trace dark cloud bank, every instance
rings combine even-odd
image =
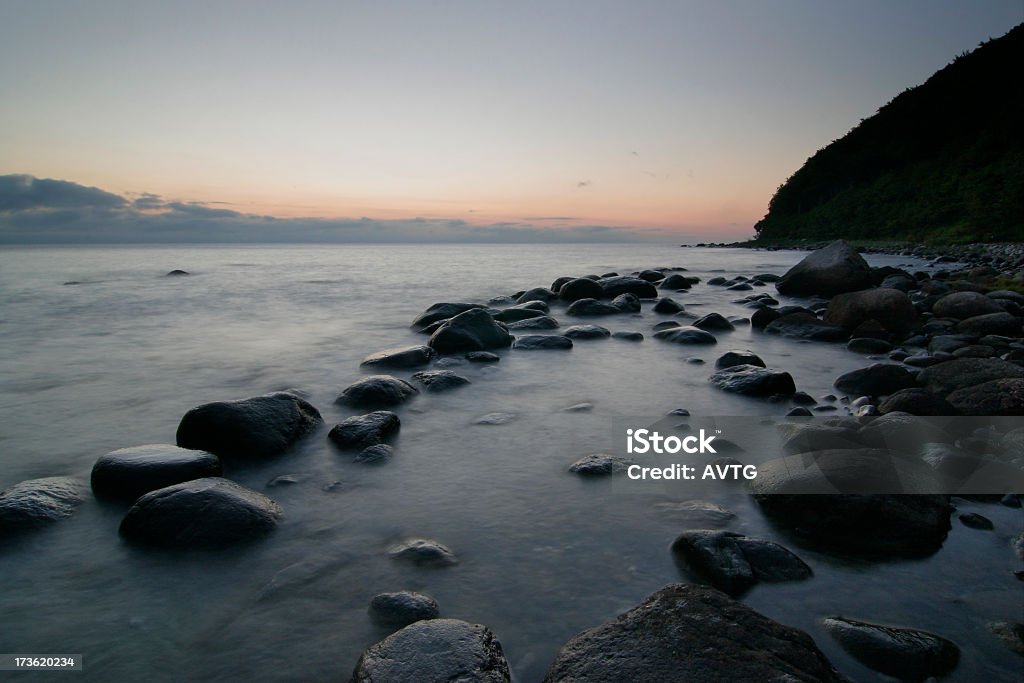
[[[474,225],[461,220],[416,219],[398,220],[303,218],[278,218],[244,213],[207,204],[171,201],[154,194],[125,197],[72,182],[37,178],[27,175],[0,175],[0,243],[16,244],[205,243],[375,243],[464,242],[495,243],[522,242],[629,242],[651,237],[627,228],[608,226],[536,226],[527,221]]]

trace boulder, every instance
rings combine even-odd
[[[413,346],[392,348],[377,352],[368,356],[362,361],[361,365],[394,368],[407,368],[418,367],[429,364],[437,354],[431,347],[424,345],[415,345]]]
[[[676,538],[671,547],[673,553],[690,571],[709,582],[715,587],[731,595],[737,595],[747,590],[759,581],[772,582],[799,580],[809,578],[812,574],[811,569],[797,556],[779,544],[760,539],[749,538],[741,534],[726,531],[704,530],[685,531]]]
[[[790,395],[795,393],[796,389],[792,376],[787,372],[774,371],[755,365],[734,365],[717,370],[709,379],[712,385],[726,392],[737,393],[750,396]]]
[[[467,303],[435,303],[418,316],[410,326],[414,329],[421,330],[430,325],[437,322],[449,319],[469,310],[485,308],[481,304]]]
[[[427,343],[438,353],[461,353],[507,347],[511,345],[512,337],[504,327],[497,323],[486,310],[472,309],[454,316],[435,330]]]
[[[684,311],[683,305],[668,297],[661,297],[656,302],[652,308],[653,312],[661,314],[673,314]]]
[[[499,642],[492,632],[484,626],[453,619],[428,619],[410,624],[367,649],[360,658],[350,679],[351,683],[508,683],[511,679],[510,669]]]
[[[943,296],[932,305],[932,313],[938,318],[954,318],[962,320],[982,315],[1005,312],[1000,304],[980,293],[969,291],[958,291]]]
[[[959,358],[923,369],[917,380],[929,391],[942,395],[961,389],[1000,379],[1015,379],[1024,378],[1024,368],[1011,362],[993,358]]]
[[[413,374],[412,378],[423,385],[425,390],[432,393],[444,392],[453,389],[470,384],[470,380],[467,378],[449,370],[435,370],[433,371],[421,371]]]
[[[298,396],[287,392],[279,392],[242,400],[208,403],[192,409],[183,417],[177,429],[176,444],[182,448],[207,451],[223,458],[260,459],[278,455],[322,424],[323,420],[316,408]]]
[[[560,294],[560,290],[562,286],[566,283],[577,278],[566,276],[557,278],[550,287],[551,291],[557,294]]]
[[[998,379],[959,389],[949,394],[947,400],[959,414],[968,415],[1024,416],[1024,379],[1019,378]]]
[[[879,354],[886,353],[892,350],[893,346],[892,344],[881,339],[868,337],[852,338],[847,344],[847,349],[855,353],[870,354]]]
[[[528,290],[521,295],[516,299],[517,303],[522,304],[532,301],[538,301],[549,302],[558,298],[558,295],[550,289],[540,287]]]
[[[181,483],[150,492],[138,499],[121,522],[120,533],[126,540],[143,545],[173,548],[195,548],[214,549],[255,539],[265,535],[274,529],[281,514],[281,509],[276,502],[259,493],[222,478],[210,477]]]
[[[587,317],[588,316],[596,316],[613,315],[623,313],[620,309],[611,304],[602,302],[592,298],[583,298],[575,301],[568,306],[566,313],[571,316]]]
[[[0,492],[0,539],[8,538],[71,516],[82,501],[82,487],[77,481],[64,477],[53,477],[22,481]]]
[[[657,288],[651,283],[639,278],[628,276],[616,276],[618,277],[603,278],[599,282],[602,288],[604,298],[613,299],[622,294],[628,293],[634,295],[639,298],[657,298]]]
[[[438,604],[433,598],[426,595],[409,591],[388,593],[381,593],[372,598],[368,607],[368,612],[373,620],[379,624],[391,627],[402,627],[418,621],[438,618],[440,612]]]
[[[205,451],[185,449],[169,444],[151,444],[115,450],[99,458],[92,468],[91,483],[93,491],[97,497],[134,501],[147,492],[183,482],[208,477],[219,477],[222,473],[221,462],[217,456]]]
[[[559,298],[567,302],[573,302],[583,299],[601,299],[604,295],[603,288],[598,282],[585,278],[577,278],[564,283],[558,290]]]
[[[775,309],[771,308],[759,308],[752,313],[751,318],[751,327],[755,329],[764,329],[772,322],[780,317],[780,313]]]
[[[820,341],[839,341],[847,338],[848,334],[840,327],[820,320],[812,313],[804,311],[798,311],[780,316],[768,322],[764,328],[765,332],[788,337]],[[752,325],[755,320],[752,315]]]
[[[947,639],[924,631],[886,626],[839,617],[823,619],[824,630],[849,653],[863,664],[879,672],[902,680],[919,681],[932,677],[940,677],[952,671],[958,663],[960,653],[956,645]]]
[[[333,427],[328,435],[329,440],[340,448],[347,449],[361,449],[384,442],[400,429],[400,420],[395,413],[388,411],[376,411],[368,414],[355,416],[347,418]]]
[[[527,336],[517,337],[512,347],[518,350],[571,350],[573,347],[573,340],[566,336],[556,335],[525,335]]]
[[[555,329],[559,327],[558,321],[554,318],[548,315],[542,315],[506,324],[506,328],[511,331],[519,330],[542,329]]]
[[[893,393],[888,396],[878,405],[878,409],[881,414],[886,414],[892,412],[901,412],[919,416],[954,416],[960,414],[951,404],[942,397],[921,388],[908,388]]]
[[[716,361],[716,368],[721,369],[741,365],[751,365],[764,368],[767,367],[764,361],[758,356],[751,351],[747,350],[743,351],[731,350],[719,357]]]
[[[490,352],[484,351],[472,351],[465,354],[466,360],[477,363],[492,363],[500,361],[500,356]]]
[[[707,345],[716,344],[717,340],[711,333],[692,326],[679,326],[657,331],[654,335],[655,338],[664,341],[677,344],[692,345]]]
[[[368,446],[360,451],[353,459],[354,462],[363,464],[380,463],[390,460],[394,453],[393,447],[387,444],[382,443]]]
[[[807,296],[811,295],[832,296],[837,294],[865,289],[871,285],[871,269],[857,251],[843,240],[836,240],[826,247],[812,252],[784,274],[775,286],[781,294],[792,296]]]
[[[659,513],[685,522],[689,526],[695,528],[705,528],[725,526],[732,522],[736,517],[735,513],[713,502],[698,500],[692,500],[676,503],[657,503],[654,507]]]
[[[638,297],[630,293],[625,293],[617,296],[611,301],[611,305],[620,311],[626,313],[636,312],[637,313],[641,311],[641,303]]]
[[[978,337],[989,335],[1020,336],[1022,331],[1021,318],[1017,317],[1006,312],[997,312],[970,317],[959,322],[954,329],[958,333]]]
[[[692,326],[708,331],[730,331],[735,330],[734,325],[718,313],[709,313],[692,322]]]
[[[877,363],[870,366],[845,373],[835,380],[834,385],[841,392],[854,396],[886,396],[902,389],[917,387],[917,380],[913,373],[899,365],[883,363]]]
[[[409,562],[417,566],[434,567],[445,567],[454,565],[458,563],[457,557],[445,546],[435,541],[423,539],[414,539],[397,544],[389,550],[389,555],[394,559]]]
[[[631,463],[624,458],[604,453],[593,453],[580,458],[569,467],[569,472],[585,476],[606,476],[625,471]]]
[[[686,290],[691,289],[693,282],[692,278],[678,274],[672,274],[661,281],[659,287],[663,289],[676,290]]]
[[[824,316],[825,321],[851,331],[868,320],[874,320],[884,326],[886,330],[898,334],[906,333],[915,327],[917,320],[917,311],[907,294],[897,289],[878,288],[839,294],[832,298]]]
[[[390,375],[372,375],[361,379],[348,386],[336,400],[336,403],[355,408],[373,408],[397,406],[419,393],[417,389],[408,382]]]
[[[496,313],[492,316],[493,320],[504,323],[510,323],[543,316],[548,312],[545,310],[540,310],[536,308],[528,307],[524,305],[510,308],[506,308]]]
[[[565,329],[563,333],[565,337],[572,339],[593,339],[608,338],[611,334],[608,329],[597,325],[575,325]]]
[[[714,588],[679,583],[668,585],[646,599],[641,605],[601,625],[576,635],[560,651],[544,678],[544,683],[613,683],[648,681],[667,683],[694,683],[700,681],[731,681],[737,683],[762,683],[766,681],[812,681],[823,683],[844,681],[805,632],[777,623]]]
[[[635,331],[617,331],[611,334],[613,338],[620,339],[625,341],[636,342],[643,341],[644,337],[642,333]]]
[[[636,274],[639,278],[649,282],[655,283],[659,282],[665,278],[665,274],[659,270],[648,269]]]

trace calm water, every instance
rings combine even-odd
[[[287,511],[280,528],[266,540],[243,550],[187,556],[136,550],[121,543],[116,530],[125,507],[89,501],[70,519],[0,549],[0,652],[83,652],[87,680],[346,679],[362,650],[385,635],[366,616],[367,601],[378,592],[413,589],[433,595],[446,616],[487,624],[498,634],[519,682],[538,681],[564,640],[629,608],[668,582],[684,579],[666,548],[684,526],[657,513],[651,498],[612,495],[608,482],[582,481],[565,470],[581,454],[611,448],[611,415],[660,415],[682,406],[699,415],[784,414],[790,406],[723,394],[706,385],[712,366],[684,363],[689,355],[712,361],[727,348],[753,348],[772,366],[792,372],[800,389],[821,397],[837,375],[867,362],[838,344],[800,344],[739,329],[721,335],[718,347],[685,349],[649,338],[654,314],[608,318],[599,324],[649,334],[639,345],[618,340],[579,342],[571,352],[506,352],[496,366],[461,366],[473,385],[449,394],[421,395],[398,411],[404,424],[393,461],[381,467],[358,466],[326,444],[326,429],[350,413],[332,404],[338,392],[361,375],[358,363],[368,352],[425,340],[407,328],[414,316],[435,301],[477,301],[552,282],[557,276],[683,265],[699,277],[784,271],[802,255],[644,245],[594,246],[396,246],[9,249],[0,251],[0,489],[28,478],[69,474],[86,480],[94,459],[111,449],[173,440],[179,418],[197,404],[292,388],[301,389],[325,416],[326,427],[284,457],[250,469],[231,468],[225,475],[275,498]],[[956,524],[941,552],[926,560],[860,564],[797,549],[817,574],[810,582],[757,586],[743,600],[775,619],[807,630],[840,670],[857,681],[878,679],[834,645],[817,624],[822,617],[837,614],[934,630],[958,642],[964,656],[951,680],[1014,680],[1022,661],[988,634],[986,621],[1021,620],[1021,591],[1009,538],[1021,530],[1021,511],[962,503],[994,519],[996,532],[978,532]],[[460,565],[444,570],[421,570],[388,560],[385,548],[402,538],[439,539],[460,556]],[[695,313],[750,314],[731,300],[743,294],[700,285],[677,298]],[[718,500],[738,513],[733,530],[777,538],[745,496],[724,494]],[[514,414],[516,419],[502,426],[472,425],[473,418],[492,411]],[[299,483],[268,488],[268,481],[281,474],[294,474]],[[561,411],[580,401],[595,404],[588,414]],[[192,277],[160,277],[174,267],[191,271]],[[907,262],[905,258],[871,257],[874,264]]]

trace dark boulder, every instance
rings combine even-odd
[[[540,329],[557,329],[559,325],[558,321],[554,318],[548,315],[542,315],[506,324],[507,329],[511,331],[519,330]]]
[[[717,340],[711,333],[692,326],[679,326],[657,331],[654,335],[655,338],[672,343],[688,345],[707,345],[716,344]]]
[[[281,514],[281,508],[271,499],[226,479],[212,477],[185,482],[153,491],[142,496],[132,507],[121,522],[120,534],[129,541],[144,545],[173,548],[197,548],[214,549],[255,539],[268,533],[274,529]]]
[[[319,412],[305,400],[289,392],[279,392],[242,400],[208,403],[192,409],[183,417],[177,429],[176,444],[182,448],[207,451],[223,458],[260,459],[278,455],[322,424],[323,420]]]
[[[571,316],[587,317],[596,316],[614,315],[622,313],[620,309],[613,305],[608,303],[602,302],[592,298],[583,298],[575,301],[568,306],[566,313]]]
[[[528,290],[517,298],[517,303],[522,304],[532,301],[538,301],[549,302],[558,298],[557,294],[550,289],[541,287]]]
[[[768,323],[764,328],[765,332],[788,337],[820,341],[840,341],[847,338],[848,334],[842,328],[823,321],[818,318],[812,313],[805,311],[797,311],[797,312],[781,315]]]
[[[651,283],[636,277],[626,276],[616,276],[618,277],[604,278],[599,281],[603,292],[602,297],[612,299],[626,293],[632,294],[639,298],[657,298],[657,288]]]
[[[893,412],[901,412],[919,416],[954,416],[960,414],[951,404],[942,397],[921,388],[908,388],[893,393],[888,396],[878,405],[878,409],[881,414],[885,414]]]
[[[470,384],[470,380],[449,370],[436,370],[432,371],[421,371],[413,374],[412,378],[423,385],[427,392],[437,393],[446,391]]]
[[[958,333],[978,337],[990,335],[1020,336],[1022,331],[1021,318],[1017,317],[1006,312],[999,312],[980,315],[965,319],[958,323],[954,329]]]
[[[763,683],[767,681],[811,681],[827,683],[844,681],[805,632],[778,623],[713,588],[687,584],[670,584],[649,597],[639,606],[601,625],[576,635],[561,649],[544,679],[544,683],[614,683],[649,681],[664,683],[691,683],[706,681],[731,681],[737,683]]]
[[[788,372],[775,371],[754,365],[734,365],[717,370],[709,379],[712,385],[724,391],[752,396],[792,395],[796,390],[794,380]]]
[[[959,389],[949,394],[946,399],[960,414],[967,415],[1024,416],[1024,379],[1019,378],[998,379]]]
[[[569,472],[585,476],[606,476],[625,471],[631,463],[627,460],[621,457],[604,453],[593,453],[580,458],[569,467]]]
[[[494,321],[505,323],[510,323],[529,319],[544,316],[548,311],[530,307],[521,306],[517,307],[507,308],[497,312],[492,317]]]
[[[720,369],[740,365],[751,365],[764,368],[767,367],[764,361],[750,350],[743,351],[731,350],[719,357],[716,361],[716,368]]]
[[[360,658],[350,679],[351,683],[509,683],[511,679],[510,669],[499,642],[492,632],[484,626],[453,619],[427,619],[410,624],[367,649]]]
[[[379,594],[373,597],[368,608],[368,612],[373,620],[379,624],[391,627],[403,627],[421,620],[436,619],[440,613],[438,603],[432,598],[426,595],[409,591],[386,593]]]
[[[190,273],[184,270],[179,269],[175,269],[168,272],[166,276],[170,277],[185,276],[190,275]]]
[[[147,492],[183,482],[208,477],[216,477],[222,475],[222,466],[217,456],[205,451],[185,449],[169,444],[151,444],[115,450],[99,458],[93,467],[91,475],[92,490],[99,497],[134,501]]]
[[[962,320],[981,315],[1004,312],[1003,308],[996,301],[976,292],[968,291],[961,291],[948,294],[937,300],[932,307],[932,312],[936,317],[945,318],[954,318]]]
[[[516,338],[512,348],[519,350],[571,350],[573,347],[573,342],[569,337],[558,335],[528,335]]]
[[[709,313],[692,322],[692,326],[708,331],[730,331],[735,330],[734,325],[718,313]]]
[[[512,341],[512,337],[505,328],[495,321],[487,311],[474,309],[454,316],[435,330],[427,343],[439,353],[459,353],[509,347]]]
[[[638,297],[630,293],[625,293],[617,296],[611,301],[611,305],[620,311],[626,313],[637,312],[641,312],[641,303]]]
[[[484,351],[472,351],[465,354],[465,357],[468,361],[478,363],[492,363],[500,361],[500,356],[490,352]]]
[[[643,341],[644,337],[642,333],[635,331],[617,331],[611,334],[613,338],[620,339],[625,341],[636,342]]]
[[[900,390],[918,386],[916,376],[900,365],[877,363],[870,366],[845,373],[835,380],[834,385],[838,390],[853,396],[886,396]]]
[[[775,309],[771,308],[759,308],[752,313],[751,318],[751,327],[755,329],[764,329],[772,322],[780,317],[780,313]]]
[[[775,285],[781,294],[792,296],[807,296],[811,295],[832,296],[837,294],[865,289],[871,285],[871,269],[857,251],[843,240],[837,240],[826,247],[810,253],[795,266],[786,272]]]
[[[367,356],[360,365],[394,368],[406,368],[417,367],[429,364],[436,354],[433,349],[425,345],[412,346],[386,349]]]
[[[684,310],[684,306],[681,304],[668,297],[660,297],[652,308],[653,312],[663,314],[675,314]]]
[[[82,501],[82,487],[77,481],[63,477],[52,477],[23,481],[14,485],[0,493],[0,539],[16,536],[22,533],[71,516]]]
[[[432,567],[445,567],[458,564],[458,559],[447,547],[435,541],[423,539],[414,539],[397,544],[389,550],[389,554],[392,559],[405,561],[417,566]]]
[[[380,443],[368,446],[360,451],[353,459],[354,462],[364,464],[372,464],[385,462],[391,459],[394,453],[393,447],[387,444]]]
[[[452,318],[453,317],[469,310],[485,308],[480,304],[470,303],[435,303],[418,316],[410,326],[414,329],[420,330],[434,323]]]
[[[851,339],[847,344],[847,349],[855,353],[870,354],[880,354],[890,352],[894,346],[890,343],[881,339],[866,337]]]
[[[659,287],[663,289],[678,290],[686,290],[691,289],[693,282],[692,278],[678,274],[672,274],[667,277],[660,283]]]
[[[715,587],[731,595],[737,595],[747,590],[759,581],[776,582],[806,579],[812,575],[811,569],[797,556],[782,546],[766,540],[749,538],[741,534],[726,531],[694,530],[685,532],[676,538],[671,547],[673,553],[692,573],[706,580]]]
[[[917,320],[917,311],[907,294],[896,289],[879,288],[839,294],[832,298],[824,316],[825,321],[851,331],[868,320],[875,320],[891,332],[897,334],[906,333],[915,327]]]
[[[577,278],[564,283],[558,290],[559,298],[567,302],[573,302],[583,299],[601,299],[604,295],[603,289],[600,284],[593,280],[585,278]]]
[[[347,418],[333,427],[328,436],[329,440],[340,448],[347,449],[361,449],[384,442],[400,429],[400,419],[395,413],[387,411],[376,411],[368,414],[355,416]]]
[[[562,286],[567,283],[577,278],[566,276],[557,278],[550,287],[551,291],[557,294],[560,294],[560,290]]]
[[[348,386],[336,400],[336,403],[355,408],[375,408],[396,406],[408,400],[420,392],[408,382],[390,375],[373,375],[361,379]]]
[[[607,328],[595,325],[575,325],[565,329],[563,333],[565,337],[576,340],[608,338],[611,333]]]
[[[922,370],[918,379],[927,390],[942,395],[961,389],[1000,379],[1017,379],[1024,378],[1024,368],[1011,362],[993,358],[959,358],[935,365]]]
[[[960,654],[956,645],[943,637],[918,630],[885,626],[839,617],[823,619],[824,629],[849,653],[863,664],[881,673],[906,681],[922,681],[931,677],[940,677],[952,671],[958,663]]]

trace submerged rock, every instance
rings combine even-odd
[[[690,570],[724,592],[735,595],[747,590],[759,581],[774,582],[808,579],[813,572],[801,559],[781,545],[766,540],[749,538],[741,534],[725,531],[695,530],[682,533],[672,544],[672,551]]]
[[[367,649],[357,663],[350,683],[508,683],[512,680],[509,667],[499,642],[492,632],[484,626],[453,619],[431,619],[418,621],[407,626]]]
[[[567,315],[582,317],[593,317],[609,315],[616,315],[623,312],[614,305],[602,302],[592,298],[585,298],[577,300],[570,304],[566,311]]]
[[[580,458],[569,467],[569,472],[585,476],[606,476],[625,471],[631,463],[624,458],[604,453],[593,453]]]
[[[528,318],[507,324],[506,328],[511,331],[519,330],[540,329],[555,329],[559,327],[558,321],[550,315],[542,315],[540,316]]]
[[[716,387],[724,391],[752,396],[790,395],[795,393],[796,389],[792,376],[787,372],[774,371],[755,365],[735,365],[720,369],[710,376],[709,381]]]
[[[847,337],[847,333],[840,327],[820,320],[812,313],[805,311],[796,311],[796,312],[780,315],[766,323],[764,327],[765,332],[788,337],[820,341],[841,341]],[[754,319],[759,311],[752,318],[752,324],[756,327]]]
[[[781,294],[792,296],[804,296],[815,295],[828,296],[865,289],[870,286],[872,281],[871,268],[855,249],[843,240],[836,240],[826,247],[812,252],[784,274],[775,285]]]
[[[565,329],[563,333],[565,337],[572,339],[591,339],[608,338],[611,334],[607,328],[595,325],[576,325]]]
[[[423,539],[413,539],[394,546],[389,550],[389,554],[393,559],[407,561],[417,566],[438,567],[452,566],[458,563],[457,557],[445,546],[435,541]]]
[[[23,481],[10,487],[0,493],[0,539],[16,536],[22,533],[71,516],[82,501],[82,486],[75,480],[64,477],[50,477]]]
[[[692,323],[693,326],[707,331],[731,331],[735,329],[734,325],[718,313],[710,313],[699,318]]]
[[[129,541],[145,545],[173,548],[196,548],[213,549],[258,538],[274,530],[281,513],[281,507],[270,498],[225,479],[212,477],[190,481],[156,490],[142,496],[132,507],[121,522],[120,534]]]
[[[360,365],[367,366],[374,366],[396,368],[406,368],[417,367],[429,364],[437,354],[433,349],[425,345],[414,345],[414,346],[390,348],[367,356]]]
[[[611,301],[611,305],[620,311],[626,313],[637,312],[641,312],[641,303],[638,297],[630,293],[625,293],[616,297]]]
[[[335,401],[340,404],[355,408],[370,408],[395,406],[405,402],[420,392],[408,382],[390,375],[373,375],[361,379],[348,386]]]
[[[382,593],[373,597],[368,608],[368,612],[373,620],[380,624],[393,627],[402,627],[422,620],[435,619],[440,615],[438,602],[429,596],[411,591],[402,591],[390,593]]]
[[[473,309],[459,314],[449,319],[434,331],[428,343],[436,352],[444,354],[486,350],[511,346],[512,338],[506,328],[501,325],[485,310]]]
[[[959,661],[959,650],[955,644],[945,638],[923,631],[885,626],[839,617],[823,619],[824,629],[848,652],[865,665],[884,674],[905,680],[920,681],[930,677],[942,676],[954,669]]]
[[[657,503],[654,507],[658,512],[670,517],[683,520],[690,524],[701,527],[708,526],[725,526],[735,519],[735,514],[729,510],[713,502],[698,500],[691,500],[677,503]]]
[[[888,331],[894,333],[905,333],[914,328],[917,322],[917,311],[907,294],[895,289],[877,288],[840,294],[833,297],[825,311],[824,321],[851,331],[870,320],[879,323]]]
[[[663,314],[673,314],[684,311],[685,307],[669,297],[663,297],[658,299],[652,308],[653,312]]]
[[[606,623],[576,635],[561,649],[546,675],[544,683],[618,683],[637,681],[657,681],[661,683],[694,683],[700,681],[731,681],[739,683],[763,683],[767,681],[811,681],[829,683],[844,681],[805,632],[777,623],[713,588],[684,584],[670,584],[647,598],[642,604]]]
[[[278,455],[322,424],[323,420],[317,409],[300,397],[288,392],[278,392],[242,400],[208,403],[192,409],[182,419],[177,429],[176,440],[178,447],[196,450],[204,450],[224,458],[260,459]]]
[[[134,501],[147,492],[183,482],[208,477],[216,477],[222,475],[222,466],[218,457],[206,451],[185,449],[169,444],[151,444],[115,450],[99,458],[92,468],[91,483],[94,494],[100,497]]]
[[[641,333],[636,331],[617,331],[611,334],[613,338],[620,339],[625,341],[636,342],[643,341],[645,336]]]
[[[679,326],[657,331],[654,336],[657,339],[677,344],[694,345],[709,345],[718,343],[716,337],[708,332],[692,326]]]
[[[766,364],[762,359],[751,351],[747,350],[742,351],[736,350],[731,350],[719,357],[716,361],[716,368],[722,369],[739,365],[751,365],[765,368]]]
[[[525,335],[527,336],[517,337],[512,347],[518,350],[571,350],[573,347],[573,340],[566,336],[554,335]]]
[[[366,447],[355,456],[354,462],[365,464],[385,462],[393,456],[394,450],[392,446],[382,443]]]
[[[435,370],[433,371],[421,371],[413,374],[412,378],[422,384],[426,391],[434,393],[443,392],[470,384],[470,380],[467,378],[449,370]]]
[[[473,351],[465,354],[465,357],[468,361],[478,363],[491,363],[498,362],[502,359],[496,354],[485,351]]]
[[[376,411],[368,414],[349,417],[339,423],[329,432],[328,437],[332,443],[343,449],[361,449],[374,445],[382,443],[398,431],[400,427],[399,417],[395,413],[388,411]]]

